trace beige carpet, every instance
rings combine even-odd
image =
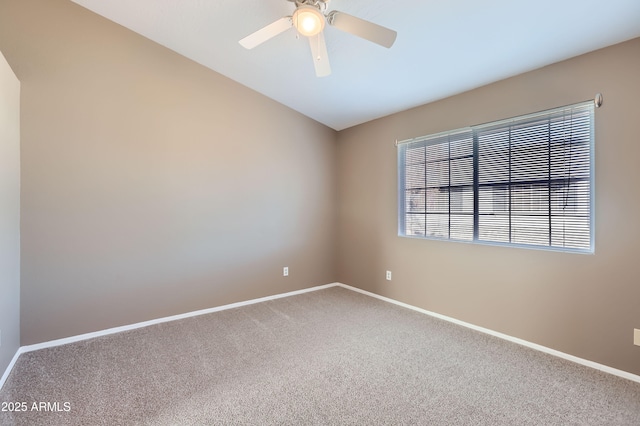
[[[336,287],[80,342],[21,355],[0,394],[0,403],[26,403],[27,412],[0,412],[0,425],[335,425],[640,425],[640,384],[593,370],[342,288]]]

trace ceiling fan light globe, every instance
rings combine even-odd
[[[292,18],[294,26],[301,35],[309,37],[314,36],[322,31],[324,27],[325,21],[324,17],[318,9],[312,6],[300,6],[295,11]]]
[[[301,30],[302,31],[309,34],[313,32],[317,29],[319,25],[318,24],[317,19],[309,14],[305,15],[300,22]]]

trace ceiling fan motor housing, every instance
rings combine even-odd
[[[326,8],[330,0],[287,0],[294,3],[295,3],[297,7],[305,5],[307,5],[315,7],[324,11]]]

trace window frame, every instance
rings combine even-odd
[[[398,196],[397,200],[398,224],[398,237],[471,243],[475,244],[588,254],[595,254],[595,110],[594,101],[586,101],[574,104],[510,118],[405,140],[397,143]],[[534,243],[504,242],[480,239],[479,233],[480,225],[479,189],[478,164],[479,160],[478,139],[480,133],[524,123],[533,126],[534,121],[546,118],[552,119],[568,112],[572,115],[574,110],[588,117],[588,122],[584,127],[588,132],[588,138],[582,145],[588,152],[588,178],[582,179],[588,191],[588,197],[583,198],[584,203],[588,200],[588,215],[582,215],[588,222],[588,245],[581,247],[569,247],[557,245],[551,245],[554,238],[552,204],[554,199],[551,172],[547,181],[548,186],[545,204],[548,211],[544,216],[549,222],[548,232],[540,234],[549,238],[549,245]],[[447,185],[448,191],[449,226],[448,236],[417,235],[407,234],[407,194],[406,151],[408,147],[428,146],[446,143],[445,138],[469,133],[473,141],[473,212],[473,235],[471,239],[459,239],[451,238],[451,194],[456,188],[452,186],[450,177]],[[510,175],[506,193],[506,201],[505,206],[508,211],[509,226],[509,241],[513,227],[510,221],[514,218],[512,197],[514,184]],[[427,168],[428,161],[425,156],[424,214],[425,234],[427,229],[427,220],[431,214],[427,208],[427,193],[429,189],[426,182]],[[577,190],[570,174],[565,187],[568,192]],[[524,192],[536,193],[540,190],[534,185],[529,185],[528,191],[522,184]],[[551,154],[543,159],[551,170],[553,158]],[[500,186],[500,181],[490,183],[496,188]],[[551,153],[551,138],[547,142]],[[511,146],[509,146],[509,155],[511,163]],[[562,244],[567,244],[567,240],[563,237]],[[570,148],[574,142],[572,138],[569,143]],[[449,168],[452,156],[449,154]],[[569,121],[574,122],[573,114]],[[562,167],[566,167],[567,163],[563,163]],[[551,130],[551,120],[548,126]],[[496,199],[496,192],[492,196]],[[531,201],[529,196],[527,202]]]

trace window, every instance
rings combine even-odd
[[[459,130],[414,139],[398,144],[399,198],[399,235],[404,236],[552,248],[568,251],[593,252],[592,189],[593,165],[593,101]]]

